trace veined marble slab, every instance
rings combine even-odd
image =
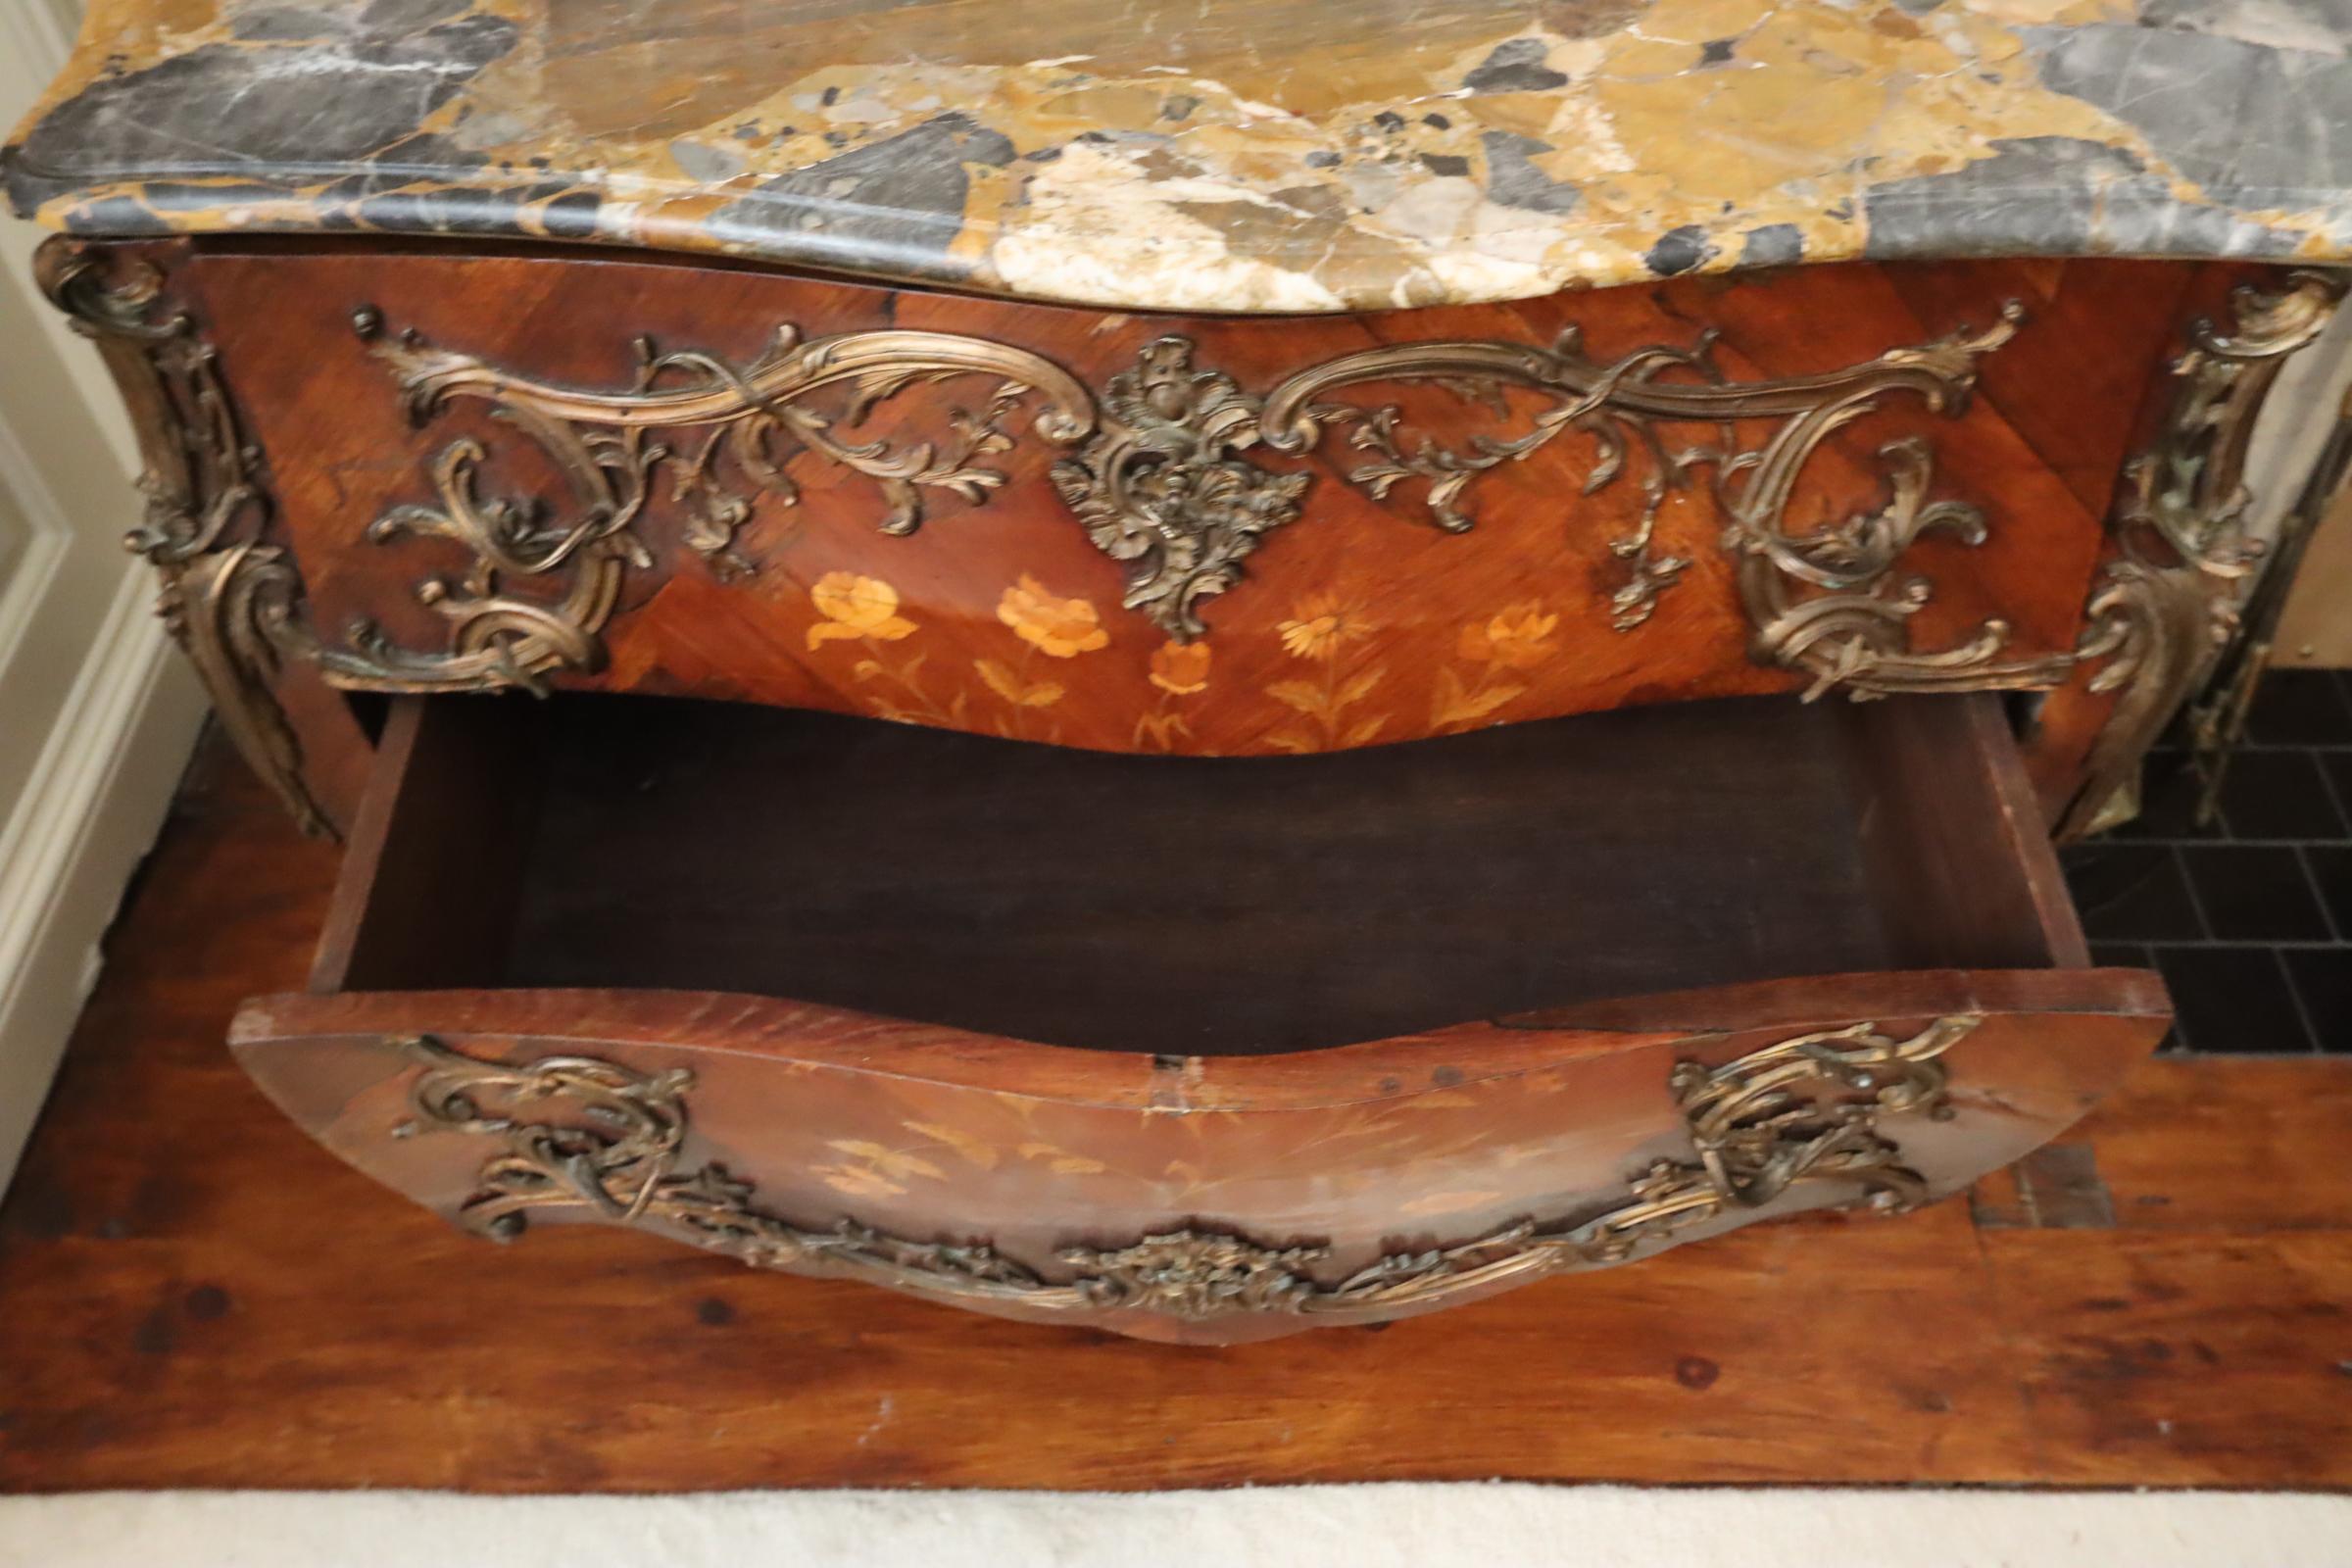
[[[95,0],[72,65],[7,150],[6,184],[20,213],[85,234],[355,231],[554,238],[731,255],[1086,304],[1227,311],[1339,311],[1502,299],[1683,273],[1841,259],[2098,254],[2346,260],[2352,242],[2352,0]]]

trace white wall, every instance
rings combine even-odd
[[[2320,341],[2291,360],[2275,387],[2248,455],[2248,482],[2256,497],[2248,521],[2257,537],[2270,539],[2286,511],[2300,500],[2303,484],[2352,394],[2352,301],[2346,301]],[[2274,641],[2273,664],[2352,667],[2352,489],[2338,495],[2303,560]]]
[[[130,873],[153,840],[205,711],[200,688],[153,617],[150,573],[120,545],[138,513],[133,443],[119,403],[93,350],[74,335],[30,283],[29,254],[40,236],[29,225],[0,217],[0,1186],[12,1172],[74,1022],[100,968],[98,945]],[[0,0],[0,125],[12,125],[64,60],[77,9],[74,0]]]

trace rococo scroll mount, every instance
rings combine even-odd
[[[1194,609],[1199,600],[1234,587],[1261,535],[1298,518],[1309,474],[1271,474],[1238,456],[1261,438],[1261,405],[1220,372],[1193,368],[1194,344],[1181,336],[1165,336],[1147,344],[1135,368],[1111,376],[1104,393],[1105,426],[1075,458],[1054,465],[1053,481],[1097,547],[1129,568],[1124,608],[1142,611],[1177,641],[1189,641],[1205,631]]]
[[[1263,538],[1302,517],[1313,472],[1267,466],[1307,456],[1335,429],[1362,459],[1347,475],[1376,501],[1417,484],[1430,523],[1450,534],[1474,527],[1467,491],[1481,475],[1577,433],[1593,443],[1585,496],[1638,473],[1642,506],[1632,530],[1607,545],[1626,572],[1604,607],[1616,630],[1639,629],[1690,564],[1655,548],[1658,517],[1676,494],[1704,494],[1716,504],[1762,660],[1811,674],[1816,692],[2054,684],[2072,666],[2066,658],[2009,662],[1997,621],[1947,651],[1913,652],[1904,623],[1928,597],[1926,581],[1894,570],[1910,544],[1933,529],[1979,543],[1985,524],[1971,507],[1928,499],[1934,468],[1925,439],[1909,436],[1886,448],[1890,504],[1828,529],[1792,535],[1784,520],[1802,469],[1826,438],[1899,393],[1945,416],[1963,410],[1981,359],[2013,337],[2023,313],[2013,304],[1990,329],[1898,349],[1844,370],[1781,380],[1730,381],[1711,359],[1711,333],[1690,349],[1647,347],[1606,364],[1588,357],[1573,327],[1547,350],[1507,342],[1433,341],[1359,351],[1288,375],[1261,398],[1198,360],[1197,344],[1178,335],[1155,337],[1096,395],[1058,366],[1028,350],[954,334],[886,330],[804,340],[788,325],[760,358],[739,368],[708,353],[640,351],[640,375],[626,391],[584,391],[534,381],[386,328],[372,308],[357,318],[420,423],[463,398],[480,401],[549,457],[569,491],[562,505],[477,494],[482,444],[461,437],[432,463],[437,505],[395,507],[372,524],[371,539],[425,533],[464,543],[476,563],[463,581],[427,580],[418,595],[452,625],[447,650],[411,653],[364,623],[327,662],[348,683],[424,689],[539,684],[551,670],[595,667],[624,571],[651,560],[636,527],[654,502],[656,469],[668,466],[668,500],[687,509],[682,537],[726,576],[750,569],[734,543],[760,494],[795,502],[786,465],[801,452],[869,476],[884,492],[883,533],[913,533],[931,490],[982,505],[1006,479],[981,460],[1014,446],[1008,416],[1034,394],[1038,435],[1073,451],[1050,468],[1054,487],[1097,548],[1126,567],[1125,603],[1180,643],[1201,636],[1200,602],[1236,588]],[[1344,388],[1427,382],[1505,420],[1512,391],[1544,400],[1524,435],[1474,434],[1458,449],[1408,432],[1399,408],[1334,401]],[[917,384],[988,376],[983,410],[951,409],[942,440],[902,443],[849,436],[876,406]],[[554,596],[507,591],[524,577],[560,583]],[[833,410],[811,400],[829,387],[845,389]],[[1705,431],[1698,441],[1668,438],[1675,425]]]
[[[541,687],[547,672],[601,664],[599,633],[617,603],[623,571],[653,564],[636,528],[654,496],[656,469],[667,467],[669,500],[690,509],[683,538],[725,578],[751,569],[733,543],[762,492],[789,506],[799,499],[784,461],[802,449],[871,479],[887,504],[878,528],[902,536],[919,528],[928,490],[981,503],[1006,478],[980,461],[1014,444],[1002,427],[1026,395],[1041,400],[1034,426],[1047,440],[1066,444],[1089,434],[1096,420],[1092,396],[1055,365],[1026,351],[955,334],[886,328],[806,340],[784,325],[759,359],[739,368],[699,351],[662,352],[639,338],[637,381],[624,392],[576,391],[534,382],[429,345],[412,331],[387,333],[380,313],[367,306],[354,315],[354,327],[394,372],[413,419],[420,425],[459,400],[478,401],[536,445],[567,485],[567,504],[557,516],[537,498],[482,498],[475,475],[486,455],[480,442],[465,437],[444,448],[431,466],[438,506],[397,506],[369,525],[371,541],[425,534],[462,543],[474,561],[462,582],[428,579],[417,596],[451,623],[450,647],[437,653],[404,651],[368,622],[353,628],[350,648],[326,653],[328,670],[358,684],[403,690]],[[917,384],[982,376],[990,393],[982,411],[950,410],[944,438],[900,444],[843,437],[879,404]],[[555,598],[510,593],[513,578],[562,581]],[[827,412],[807,400],[833,389],[843,406]]]
[[[472,565],[416,589],[449,630],[440,648],[404,648],[367,624],[324,638],[311,623],[295,557],[277,533],[266,463],[200,323],[147,252],[54,237],[37,257],[42,287],[105,355],[133,414],[145,461],[146,518],[128,542],[159,568],[164,616],[205,677],[226,732],[309,829],[333,831],[305,780],[301,746],[274,690],[287,665],[312,665],[337,685],[380,691],[542,687],[553,672],[597,668],[626,574],[651,557],[641,530],[657,505],[679,508],[678,537],[726,574],[746,568],[733,544],[760,495],[791,501],[786,466],[802,453],[844,466],[877,487],[882,531],[911,531],[934,494],[984,505],[1007,479],[986,460],[1018,444],[1019,422],[1063,453],[1054,482],[1099,543],[1127,563],[1130,601],[1180,638],[1201,600],[1238,584],[1250,550],[1306,511],[1313,481],[1286,466],[1336,429],[1364,460],[1348,477],[1373,497],[1421,486],[1432,525],[1453,533],[1475,525],[1468,493],[1483,474],[1576,431],[1595,442],[1588,492],[1640,473],[1639,525],[1609,545],[1627,575],[1605,598],[1614,624],[1638,628],[1688,564],[1656,549],[1650,523],[1673,493],[1704,494],[1715,503],[1759,659],[1858,695],[1944,687],[2035,688],[2070,680],[2117,694],[2065,829],[2082,832],[2124,800],[2132,764],[2230,636],[2257,554],[2244,537],[2245,461],[2253,422],[2286,359],[2319,336],[2345,291],[2340,276],[2302,270],[2237,292],[2231,322],[2198,323],[2174,370],[2175,402],[2153,445],[2132,463],[2078,646],[2052,657],[2008,656],[1998,621],[1943,651],[1913,651],[1906,624],[1930,586],[1898,569],[1910,543],[1930,531],[1982,539],[1984,518],[1934,494],[1931,452],[1917,435],[1887,443],[1888,504],[1832,527],[1789,533],[1784,519],[1794,477],[1827,435],[1899,392],[1945,416],[1963,407],[1980,362],[2015,331],[2016,317],[1838,371],[1780,382],[1730,382],[1697,348],[1644,350],[1603,367],[1567,334],[1549,350],[1512,343],[1402,343],[1310,367],[1257,396],[1206,366],[1183,340],[1153,339],[1102,398],[1041,355],[953,334],[879,331],[805,340],[786,329],[748,367],[641,345],[639,373],[620,391],[580,391],[535,382],[390,329],[372,310],[354,322],[403,383],[419,420],[470,399],[553,459],[558,496],[483,497],[484,441],[453,439],[430,462],[438,505],[396,506],[375,522],[374,538],[435,532],[461,544]],[[1340,402],[1339,389],[1418,378],[1490,410],[1505,386],[1551,402],[1528,431],[1448,449],[1408,435],[1395,408]],[[954,382],[961,390],[931,440],[855,438],[864,413],[913,388]],[[1678,420],[1714,433],[1687,446],[1659,434]]]
[[[2230,327],[2200,319],[2190,330],[2188,348],[2172,366],[2172,404],[2154,445],[2131,461],[2109,527],[2114,553],[2094,586],[2075,659],[2094,670],[2087,690],[2120,694],[2084,767],[2085,780],[2069,808],[2060,831],[2079,836],[2133,814],[2136,763],[2184,701],[2200,688],[2238,626],[2241,601],[2264,551],[2245,528],[2250,496],[2244,476],[2256,419],[2289,356],[2313,343],[2328,326],[2348,289],[2343,274],[2297,270],[2275,292],[2247,286],[2235,290]]]
[[[1941,1017],[1900,1039],[1870,1021],[1775,1042],[1718,1066],[1678,1062],[1666,1084],[1692,1146],[1690,1158],[1657,1158],[1630,1182],[1624,1199],[1577,1216],[1520,1223],[1453,1245],[1386,1254],[1345,1274],[1329,1271],[1327,1243],[1272,1245],[1200,1226],[1179,1226],[1115,1246],[1069,1245],[1033,1267],[982,1240],[921,1241],[844,1219],[815,1226],[760,1207],[753,1185],[714,1163],[682,1169],[692,1074],[679,1068],[648,1074],[599,1058],[560,1055],[514,1065],[479,1059],[418,1036],[385,1042],[418,1067],[396,1135],[469,1134],[493,1145],[457,1218],[469,1229],[501,1241],[521,1236],[534,1213],[646,1228],[762,1268],[850,1277],[947,1301],[1050,1316],[1135,1311],[1195,1323],[1247,1313],[1360,1322],[1566,1271],[1619,1264],[1674,1244],[1695,1228],[1815,1187],[1832,1205],[1899,1213],[1927,1200],[1931,1189],[1884,1130],[1904,1117],[1949,1118],[1944,1054],[1980,1025],[1978,1014]]]
[[[271,691],[282,659],[316,657],[302,614],[303,587],[289,551],[269,537],[272,507],[262,452],[243,427],[215,351],[190,316],[168,296],[162,272],[144,260],[56,237],[35,252],[36,278],[45,295],[98,347],[126,401],[141,450],[144,515],[122,542],[156,568],[160,581],[159,615],[204,679],[223,730],[307,834],[332,838],[334,825],[309,788],[300,741]]]

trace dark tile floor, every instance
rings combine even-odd
[[[2287,670],[2267,677],[2250,715],[2248,738],[2225,776],[2220,822],[2200,830],[2192,820],[2197,789],[2180,751],[2158,750],[2148,761],[2142,817],[2115,832],[2064,851],[2064,861],[2097,962],[2159,968],[2174,996],[2179,1018],[2168,1052],[2352,1054],[2352,672]]]

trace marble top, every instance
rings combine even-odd
[[[356,231],[571,239],[739,256],[1086,304],[1237,311],[1326,311],[1503,299],[1690,272],[1845,259],[2083,254],[2347,259],[2352,234],[2352,0],[94,0],[77,52],[10,146],[6,183],[20,213],[82,233]]]

